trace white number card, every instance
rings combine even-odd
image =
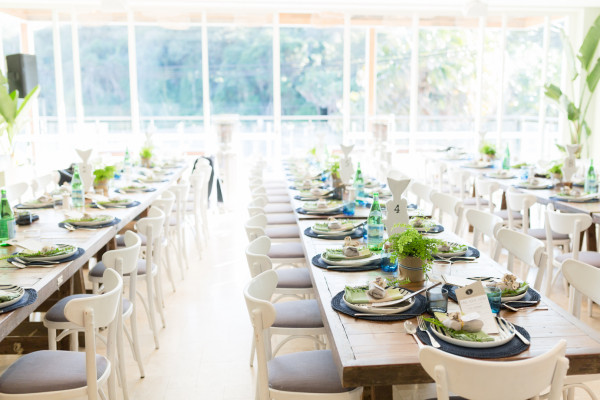
[[[462,288],[456,289],[455,293],[460,307],[463,314],[467,314],[475,312],[479,314],[481,319],[484,323],[482,331],[488,334],[495,334],[499,333],[497,324],[493,314],[484,288],[481,282],[479,281]]]

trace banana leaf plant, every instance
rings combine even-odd
[[[39,85],[32,89],[19,104],[18,91],[9,92],[8,81],[0,70],[0,138],[6,133],[9,145],[11,149],[14,137],[21,129],[26,121],[27,112],[32,99],[38,95],[39,91]]]
[[[563,90],[551,83],[545,85],[545,95],[552,100],[559,110],[565,114],[569,122],[571,144],[580,144],[592,134],[591,129],[585,119],[600,78],[600,58],[593,60],[600,40],[600,15],[594,22],[587,33],[576,56],[575,55],[569,39],[561,29],[562,42],[566,53],[569,78],[568,86]],[[577,78],[581,78],[580,93],[575,93],[574,83]],[[566,152],[565,146],[556,144],[561,151]],[[568,90],[569,94],[564,92]]]

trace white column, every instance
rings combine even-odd
[[[538,154],[537,155],[538,159],[543,159],[544,155],[548,153],[548,146],[549,144],[545,134],[546,112],[547,104],[544,86],[547,82],[548,68],[548,58],[550,38],[550,26],[551,24],[550,17],[546,16],[544,20],[543,33],[543,54],[541,76],[541,81],[538,120],[538,136],[537,140],[538,144]]]
[[[497,113],[497,122],[496,143],[497,151],[500,151],[500,145],[502,129],[502,121],[504,110],[504,88],[506,59],[505,55],[506,49],[507,21],[507,17],[505,13],[502,16],[501,41],[501,46],[500,75],[498,81]]]
[[[53,43],[55,70],[56,105],[57,109],[58,125],[59,134],[63,134],[66,133],[66,114],[64,98],[64,92],[63,75],[61,51],[60,32],[59,15],[57,11],[53,11],[52,15],[53,25]]]
[[[351,77],[351,36],[350,15],[346,14],[344,18],[343,45],[343,108],[342,112],[343,124],[343,130],[342,143],[347,143],[349,138],[351,117],[350,112]]]
[[[473,137],[472,139],[476,146],[477,145],[479,134],[483,128],[482,102],[483,80],[483,67],[484,49],[485,37],[486,17],[479,17],[479,23],[477,47],[476,72],[476,97],[475,108]],[[474,149],[474,153],[477,155],[478,149]]]
[[[134,15],[132,11],[128,11],[128,44],[129,66],[130,88],[130,104],[131,108],[132,130],[134,134],[140,134],[140,116],[139,107],[138,86],[136,46],[135,29]]]
[[[202,16],[202,45],[201,43],[202,51],[202,71],[203,93],[203,97],[202,102],[203,106],[204,134],[206,138],[210,138],[211,128],[210,92],[209,69],[208,37],[206,12],[204,12]]]
[[[418,94],[419,72],[419,18],[417,14],[414,14],[412,18],[412,30],[410,76],[410,103],[409,126],[409,153],[414,153],[416,145],[415,135],[418,129]]]
[[[71,15],[72,31],[72,46],[73,68],[75,102],[76,120],[79,125],[83,124],[84,118],[84,111],[82,93],[81,68],[80,60],[79,43],[77,15],[74,10]]]
[[[273,19],[273,47],[272,51],[273,55],[273,109],[275,144],[275,159],[279,160],[282,149],[282,123],[281,118],[282,114],[281,103],[281,76],[280,53],[280,35],[279,14],[274,12]]]

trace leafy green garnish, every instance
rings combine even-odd
[[[415,257],[423,260],[423,267],[425,272],[429,267],[433,258],[433,254],[437,252],[437,248],[442,241],[421,235],[416,229],[409,225],[402,224],[401,227],[405,228],[404,232],[393,234],[388,240],[391,245],[391,262],[396,262],[399,258],[410,257]]]
[[[515,290],[510,289],[506,289],[502,291],[502,295],[503,297],[507,297],[519,295],[523,293],[528,290],[529,286],[530,285],[526,282],[522,282],[519,288]]]
[[[426,321],[443,329],[446,334],[453,338],[460,340],[476,342],[487,342],[494,341],[494,338],[491,337],[484,332],[468,332],[461,330],[457,331],[447,327],[443,325],[443,323],[436,318],[422,318]]]
[[[61,246],[54,249],[46,251],[40,251],[33,253],[27,253],[26,251],[18,253],[18,257],[47,257],[70,253],[77,249],[73,246]]]
[[[64,222],[70,223],[87,222],[106,221],[111,220],[112,217],[105,215],[100,215],[102,216],[92,217],[94,216],[71,219],[66,219]]]

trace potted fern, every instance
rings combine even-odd
[[[493,161],[496,155],[496,149],[494,145],[487,143],[483,143],[479,150],[484,159],[489,162]]]
[[[153,154],[152,149],[151,147],[147,146],[143,147],[140,152],[141,163],[143,167],[150,168],[151,166],[151,159]]]
[[[402,275],[407,278],[412,282],[420,282],[424,280],[427,272],[430,268],[433,260],[433,254],[437,251],[438,245],[442,243],[440,240],[431,238],[420,234],[416,229],[409,225],[403,224],[402,227],[404,231],[394,234],[388,239],[391,256],[390,259],[392,263],[398,262],[398,266],[402,271]]]
[[[114,178],[116,168],[113,166],[105,166],[107,167],[97,169],[93,171],[94,177],[94,189],[98,190],[102,190],[104,195],[108,197],[108,184],[110,180]]]
[[[548,171],[552,179],[558,181],[556,182],[560,182],[562,179],[562,163],[556,163],[550,167]]]
[[[340,200],[342,199],[343,183],[341,179],[340,172],[340,166],[339,161],[334,161],[329,168],[331,179],[331,184],[333,188],[333,198]]]

